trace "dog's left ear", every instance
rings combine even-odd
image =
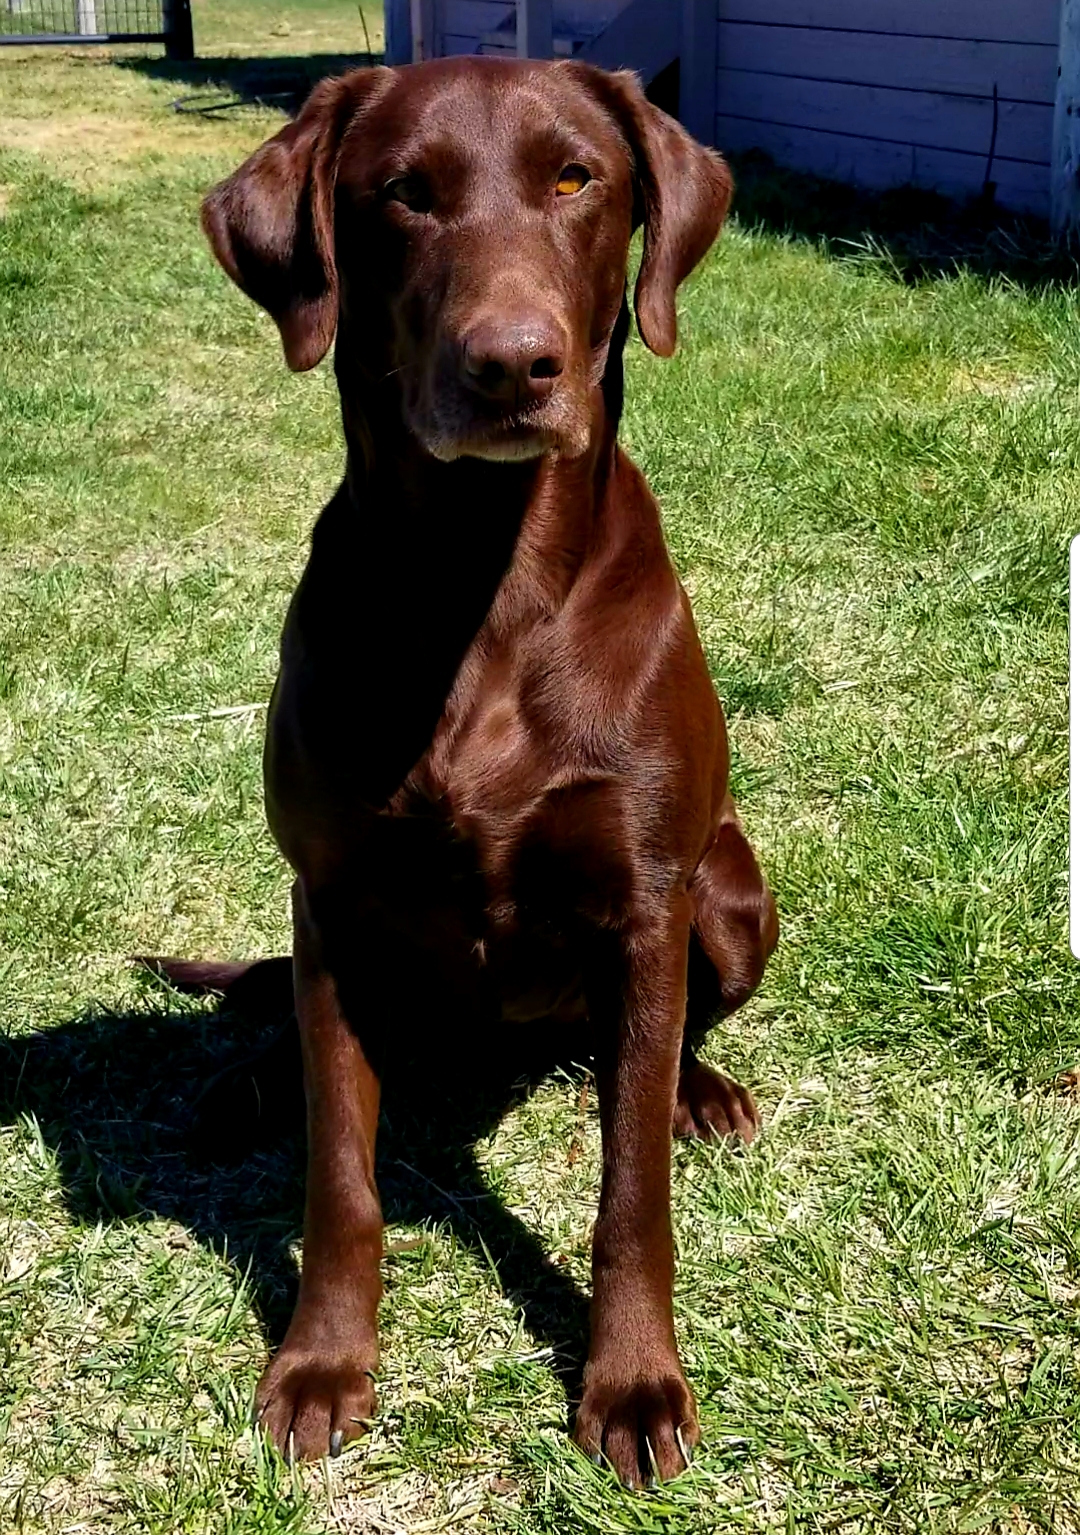
[[[633,153],[636,179],[635,226],[644,223],[643,255],[633,299],[641,338],[654,354],[668,358],[675,350],[677,335],[675,297],[677,289],[706,253],[718,234],[731,201],[735,185],[729,169],[719,154],[696,141],[677,121],[648,102],[637,76],[628,72],[610,73],[578,64],[569,67],[587,70],[590,85],[618,121]]]
[[[276,320],[288,366],[295,371],[308,370],[321,360],[333,340],[337,324],[338,286],[335,258],[333,201],[338,155],[346,129],[371,96],[393,78],[388,69],[365,69],[319,83],[308,98],[297,118],[257,150],[240,168],[208,194],[202,205],[202,225],[215,256],[233,281]]]

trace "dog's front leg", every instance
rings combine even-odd
[[[602,1188],[593,1246],[593,1290],[590,1349],[574,1437],[589,1454],[604,1456],[628,1486],[679,1474],[698,1435],[696,1407],[677,1354],[672,1314],[673,1250],[670,1209],[670,1169],[672,1122],[685,1013],[690,902],[682,891],[647,923],[637,924],[603,952],[587,978],[590,1013],[599,1026],[597,1068],[603,1144]]]
[[[377,1311],[381,1290],[382,1216],[373,1172],[380,1091],[379,1078],[340,1002],[339,984],[327,959],[328,930],[314,919],[309,898],[298,880],[294,890],[294,983],[303,1054],[307,1115],[308,1154],[302,1274],[296,1308],[283,1344],[262,1377],[256,1396],[257,1417],[284,1454],[306,1458],[338,1453],[343,1443],[363,1432],[375,1406],[373,1375],[378,1360]]]

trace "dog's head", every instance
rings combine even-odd
[[[553,64],[471,58],[359,71],[319,84],[299,115],[205,198],[202,223],[225,272],[275,318],[290,368],[303,371],[319,362],[338,330],[339,372],[399,388],[405,422],[424,450],[446,461],[463,455],[505,460],[584,451],[624,292],[628,246],[634,227],[644,223],[644,250],[634,298],[638,324],[645,345],[663,357],[675,350],[675,290],[715,240],[733,187],[724,162],[647,101],[635,77],[568,61]]]

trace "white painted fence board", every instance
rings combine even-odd
[[[414,61],[418,62],[426,58],[436,56],[439,51],[439,43],[437,21],[437,0],[410,0],[411,12],[411,33]]]
[[[920,90],[991,96],[995,81],[1002,99],[1053,103],[1057,74],[1057,46],[893,36],[800,27],[782,28],[722,21],[719,28],[719,64],[726,68],[745,69],[826,80]]]
[[[674,0],[630,0],[629,4],[615,16],[607,28],[583,48],[577,57],[605,68],[637,70],[648,81],[679,55],[682,38],[682,7]]]
[[[901,144],[967,152],[986,157],[992,139],[993,105],[986,99],[836,83],[721,69],[718,73],[717,108],[727,116],[781,123],[795,129],[804,128],[860,135]],[[995,159],[1019,159],[1049,166],[1054,108],[1050,106],[999,101]]]
[[[412,32],[409,0],[384,0],[385,62],[391,65],[403,65],[412,62]]]
[[[504,52],[504,42],[511,52],[517,51],[518,23],[518,7],[514,0],[441,0],[438,7],[440,43],[439,51],[446,55]],[[607,20],[618,11],[620,0],[553,0],[546,0],[552,15],[554,49],[556,56],[571,54],[575,43],[588,40],[603,28]],[[536,0],[529,0],[531,9]]]
[[[917,149],[913,146],[868,139],[853,134],[825,133],[806,128],[792,128],[779,124],[720,116],[716,118],[715,141],[721,151],[734,153],[757,149],[765,151],[780,165],[876,191],[911,184],[962,200],[970,199],[982,189],[985,157],[944,150]],[[998,204],[1015,211],[1046,217],[1049,201],[1049,181],[1045,168],[1015,162],[1003,162],[993,168]]]
[[[1056,97],[1050,185],[1051,221],[1055,232],[1059,237],[1075,239],[1080,233],[1080,0],[1063,0],[1061,18],[1060,57],[1060,78]]]
[[[440,40],[441,48],[441,56],[451,57],[477,54],[480,50],[480,40],[475,34],[461,34],[443,33]]]
[[[554,33],[552,0],[517,0],[517,53],[521,58],[550,59],[553,55],[553,41]]]
[[[718,37],[719,29],[716,23],[716,0],[681,0],[682,20],[682,33],[679,45],[680,50],[678,115],[684,126],[698,139],[708,142],[711,137],[716,106],[715,102]]]
[[[1057,44],[1060,0],[718,0],[718,16],[723,20],[806,27],[845,28],[864,32]]]
[[[442,0],[439,10],[439,26],[445,35],[472,36],[475,43],[482,34],[496,30],[509,18],[514,18],[515,6],[507,0]]]
[[[483,38],[472,34],[444,34],[442,38],[443,56],[450,57],[476,54],[516,57],[516,41],[514,33],[510,33],[507,40],[503,41],[504,34],[499,34],[499,42],[493,41],[493,34],[486,34]]]

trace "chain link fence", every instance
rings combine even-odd
[[[7,44],[163,42],[170,58],[191,59],[194,54],[189,0],[0,0],[0,45]]]

